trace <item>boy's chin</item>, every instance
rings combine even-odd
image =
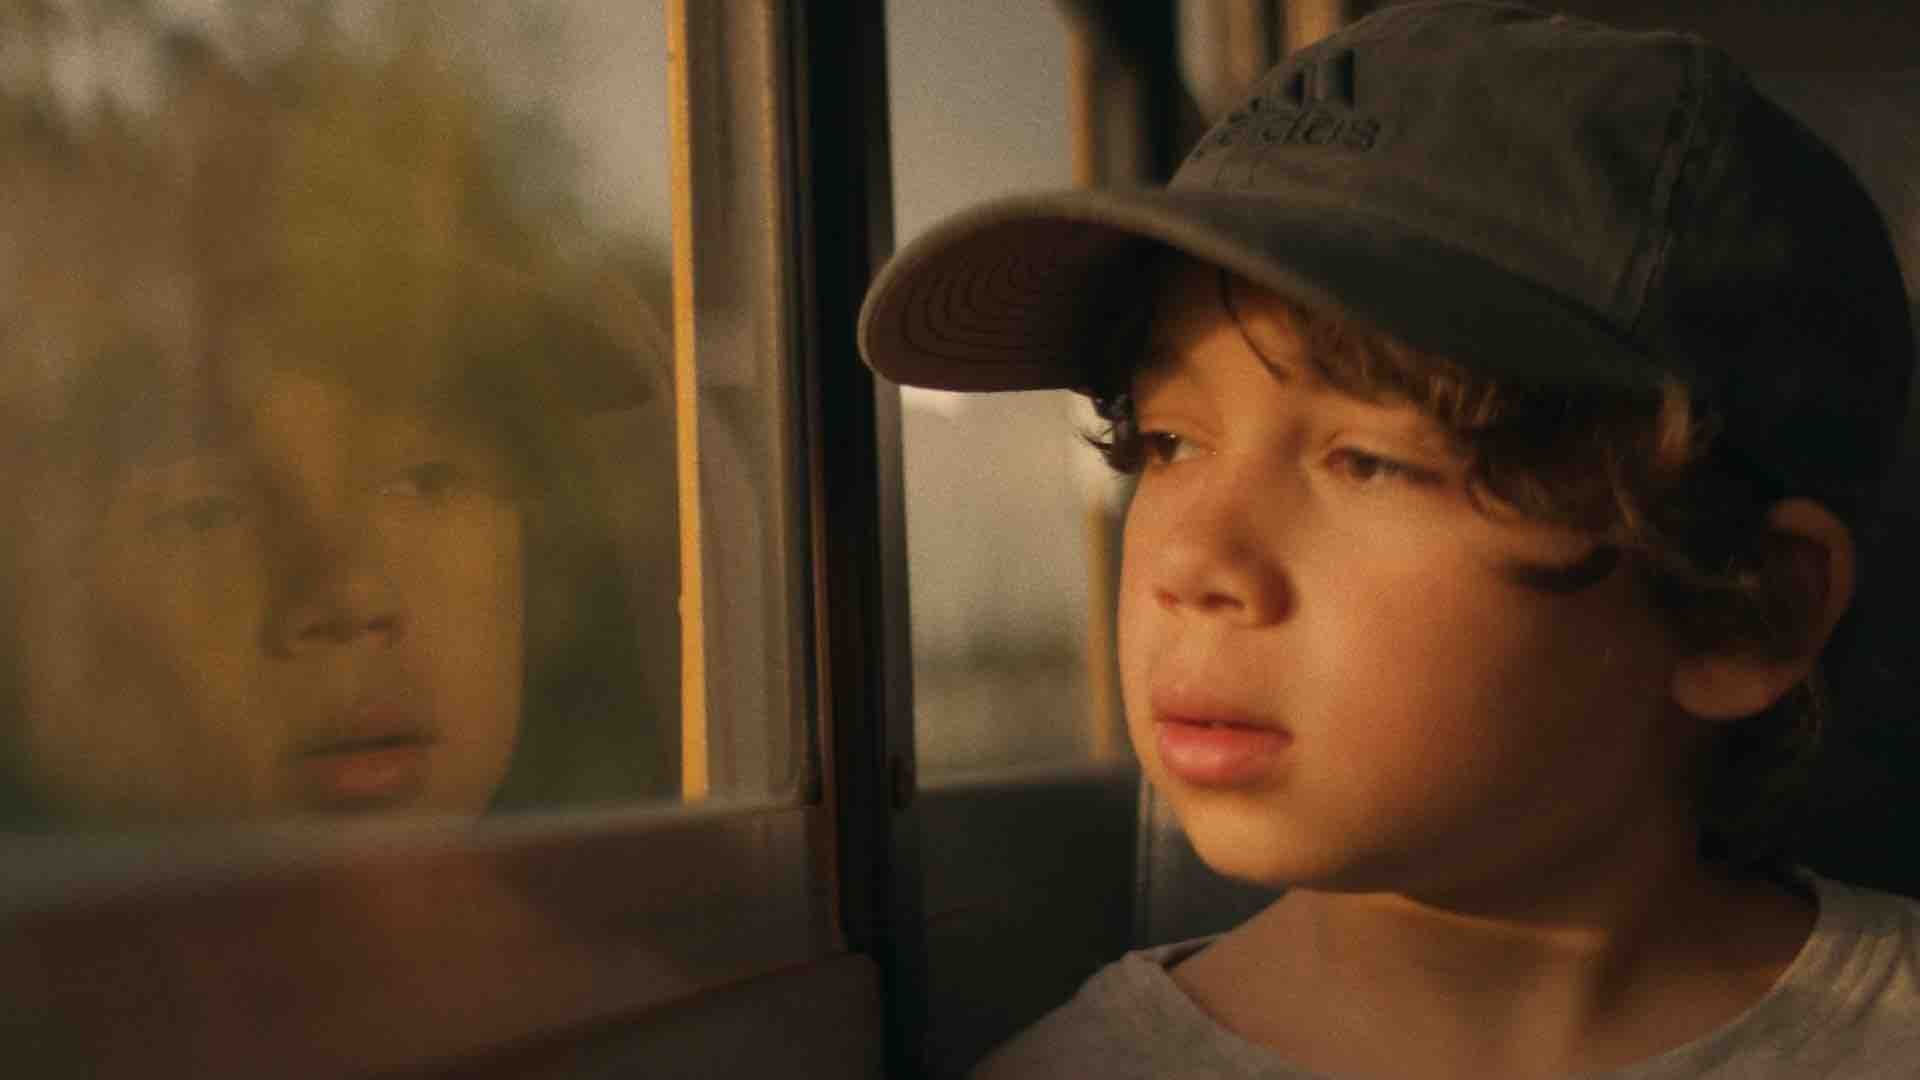
[[[1172,800],[1182,827],[1197,856],[1215,873],[1246,884],[1273,889],[1312,887],[1312,883],[1338,869],[1332,860],[1315,856],[1287,837],[1271,820],[1258,820],[1238,808],[1220,807],[1215,800],[1183,799],[1176,795]]]
[[[1348,843],[1329,843],[1316,837],[1296,835],[1284,821],[1205,799],[1191,801],[1184,807],[1176,797],[1176,811],[1191,846],[1202,861],[1217,874],[1259,888],[1340,893],[1405,893],[1418,890],[1421,874],[1413,859],[1384,852],[1368,852]]]

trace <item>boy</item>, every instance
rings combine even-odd
[[[1509,5],[1451,1],[1388,9],[1287,60],[1201,142],[1165,192],[1079,193],[1007,200],[961,216],[906,248],[876,281],[860,330],[868,361],[898,382],[972,390],[1069,386],[1090,394],[1111,425],[1102,449],[1140,480],[1127,519],[1119,617],[1122,687],[1135,751],[1205,859],[1220,872],[1288,889],[1272,907],[1224,936],[1131,954],[988,1062],[988,1076],[1906,1076],[1920,1066],[1920,905],[1795,870],[1784,858],[1785,825],[1825,708],[1818,665],[1855,592],[1856,548],[1901,421],[1913,345],[1899,273],[1879,214],[1846,168],[1709,45],[1678,35],[1631,34]]]

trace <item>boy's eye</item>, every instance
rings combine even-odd
[[[1389,482],[1428,482],[1434,478],[1430,471],[1356,448],[1347,447],[1334,450],[1331,459],[1332,466],[1350,479],[1365,486]]]
[[[1139,436],[1143,462],[1150,465],[1164,465],[1177,463],[1190,458],[1198,452],[1194,444],[1180,435],[1164,431],[1142,431]]]

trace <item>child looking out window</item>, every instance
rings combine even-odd
[[[1126,522],[1119,616],[1121,686],[1135,751],[1204,859],[1220,872],[1287,890],[1271,907],[1226,935],[1130,954],[987,1063],[986,1075],[1487,1077],[1907,1075],[1920,1057],[1920,906],[1796,868],[1793,816],[1827,707],[1821,663],[1856,594],[1862,537],[1903,415],[1913,345],[1900,274],[1881,218],[1848,169],[1709,44],[1677,34],[1632,34],[1507,4],[1447,1],[1387,9],[1290,58],[1202,140],[1166,190],[1019,196],[964,213],[908,246],[881,275],[862,315],[862,345],[873,367],[897,381],[966,391],[1069,387],[1091,395],[1106,419],[1105,454],[1139,479]]]

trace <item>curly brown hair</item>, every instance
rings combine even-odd
[[[1410,405],[1440,426],[1467,463],[1468,492],[1477,504],[1586,534],[1598,544],[1597,572],[1573,581],[1579,587],[1607,574],[1619,556],[1637,576],[1649,601],[1685,649],[1740,649],[1767,659],[1791,657],[1802,647],[1817,608],[1799,576],[1786,538],[1767,527],[1767,512],[1788,492],[1719,437],[1723,425],[1712,404],[1671,376],[1651,390],[1523,383],[1477,371],[1449,357],[1433,355],[1341,315],[1277,298],[1279,315],[1303,342],[1305,360],[1328,386],[1364,401]],[[1698,755],[1692,789],[1703,854],[1714,861],[1746,868],[1776,867],[1787,857],[1810,802],[1816,765],[1833,712],[1820,664],[1808,677],[1762,713],[1720,727]],[[1088,391],[1106,429],[1086,436],[1117,471],[1136,472],[1146,451],[1130,395],[1144,333],[1144,314],[1123,329],[1108,357],[1135,357],[1097,371]],[[1219,269],[1222,302],[1237,321],[1233,290],[1257,288]]]

